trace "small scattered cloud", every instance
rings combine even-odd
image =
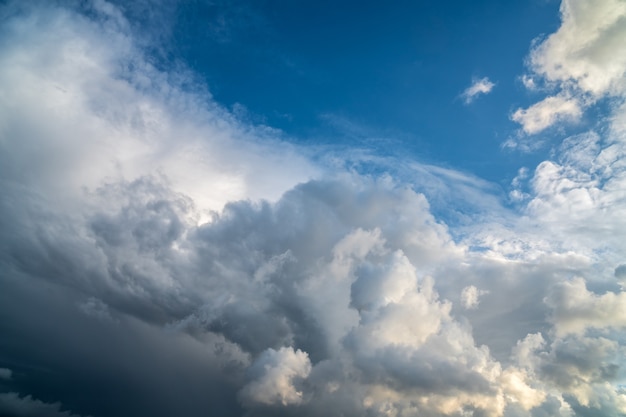
[[[471,86],[466,89],[461,95],[461,96],[466,104],[469,104],[475,100],[478,96],[483,95],[490,93],[495,86],[495,83],[491,82],[488,77],[484,77],[479,79],[474,79]]]
[[[534,91],[538,89],[537,83],[535,79],[531,76],[527,74],[524,74],[524,75],[520,77],[522,83],[526,89],[530,91]]]

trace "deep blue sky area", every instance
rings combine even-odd
[[[322,143],[374,148],[378,152],[410,155],[418,160],[453,166],[491,180],[510,179],[521,165],[534,163],[534,156],[502,151],[499,146],[518,128],[508,117],[516,107],[528,105],[533,99],[519,81],[533,39],[554,31],[559,25],[558,2],[545,0],[511,1],[465,1],[336,2],[322,1],[189,2],[178,7],[172,30],[171,56],[183,61],[204,79],[215,99],[228,108],[245,109],[242,117],[281,129],[293,140],[309,144]],[[474,78],[488,77],[496,85],[492,92],[467,105],[459,96]]]

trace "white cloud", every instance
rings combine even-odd
[[[578,120],[582,113],[581,107],[576,99],[560,95],[562,96],[550,96],[526,109],[518,109],[511,115],[512,120],[522,125],[524,132],[528,134],[535,134],[551,126],[558,121],[573,121]]]
[[[295,380],[305,378],[311,373],[311,364],[307,354],[301,351],[283,347],[278,350],[268,349],[252,364],[248,371],[252,380],[241,390],[241,395],[245,403],[260,403],[268,405],[274,404],[291,405],[301,404],[303,400],[303,393],[294,386]]]
[[[33,7],[31,19],[13,19],[4,27],[4,43],[0,57],[0,82],[3,86],[2,112],[0,120],[3,174],[33,189],[52,188],[65,197],[80,195],[84,186],[92,190],[107,181],[133,180],[146,175],[164,175],[175,190],[191,196],[200,210],[220,210],[226,202],[243,198],[278,198],[286,189],[321,172],[292,146],[280,141],[280,133],[264,126],[251,126],[238,121],[234,116],[201,93],[192,93],[181,85],[197,83],[192,76],[182,71],[174,78],[154,67],[135,43],[119,10],[106,2],[92,2],[85,6],[97,19],[89,19],[78,13],[52,6],[44,12]],[[202,92],[202,85],[196,85],[196,90]],[[18,169],[28,164],[29,170]]]
[[[600,295],[590,292],[586,287],[585,281],[581,278],[576,278],[571,281],[560,283],[552,289],[546,300],[547,304],[553,309],[552,319],[554,323],[557,336],[564,336],[571,333],[578,334],[584,334],[587,329],[591,328],[602,329],[607,328],[622,329],[626,328],[626,292],[620,292],[616,293],[610,292]]]
[[[477,308],[480,302],[479,297],[489,293],[489,291],[477,289],[475,286],[471,285],[464,288],[461,293],[461,302],[464,308],[468,309],[472,309]]]
[[[461,95],[467,105],[472,102],[480,95],[487,94],[491,92],[495,85],[495,84],[488,79],[488,77],[478,79],[474,79],[471,86],[466,89]]]
[[[502,373],[501,382],[504,391],[513,404],[519,404],[523,409],[527,411],[539,406],[546,400],[546,393],[542,390],[531,387],[529,384],[534,382],[530,376],[521,370],[513,368],[508,368]]]
[[[531,51],[529,65],[532,75],[523,76],[524,84],[530,89],[535,89],[534,77],[545,80],[549,86],[560,91],[525,109],[516,109],[511,118],[521,125],[526,134],[535,134],[562,121],[575,121],[580,119],[584,109],[593,104],[603,97],[617,97],[626,95],[626,56],[622,53],[624,40],[626,36],[626,6],[622,0],[564,0],[561,4],[561,25],[558,30],[537,44]]]
[[[532,76],[526,74],[520,77],[521,81],[525,88],[531,91],[537,90],[538,88],[537,84],[535,80]]]
[[[536,46],[531,53],[530,60],[531,69],[538,75],[546,78],[548,82],[572,83],[572,88],[583,93],[588,93],[597,98],[606,95],[620,95],[624,93],[624,76],[626,72],[626,57],[620,52],[623,48],[623,40],[626,35],[626,4],[620,0],[563,0],[560,9],[562,23],[558,30]]]

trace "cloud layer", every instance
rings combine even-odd
[[[517,178],[512,189],[518,197],[516,211],[508,212],[475,180],[455,171],[415,164],[413,174],[442,182],[436,190],[386,174],[367,175],[312,163],[307,150],[288,144],[277,130],[245,123],[217,104],[187,70],[160,70],[136,39],[121,9],[102,0],[73,7],[33,3],[4,5],[0,54],[0,184],[3,197],[0,201],[0,315],[3,319],[0,353],[0,412],[7,415],[96,416],[176,415],[267,416],[548,416],[621,415],[626,413],[623,291],[626,218],[625,107],[616,103],[602,128],[565,139],[552,157]],[[532,69],[562,91],[521,112],[518,120],[529,134],[574,115],[567,107],[572,97],[624,97],[622,59],[606,53],[606,62],[589,58],[624,32],[621,2],[605,2],[597,9],[582,1],[565,1],[562,6],[563,26],[531,51]],[[427,196],[487,200],[473,220],[454,230],[434,214]],[[563,45],[583,44],[574,34],[589,40],[574,62]],[[469,97],[490,91],[493,85],[485,78]],[[563,99],[560,112],[541,110]],[[615,71],[592,71],[591,61]]]

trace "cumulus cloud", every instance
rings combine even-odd
[[[412,181],[355,172],[328,172],[311,162],[306,151],[280,141],[282,134],[268,127],[246,124],[213,101],[189,73],[158,70],[139,46],[120,8],[101,0],[75,6],[7,4],[0,43],[1,110],[0,199],[0,314],[3,318],[1,353],[0,383],[2,412],[9,415],[184,416],[216,415],[389,416],[570,416],[589,414],[617,415],[625,413],[623,316],[624,294],[617,281],[623,278],[625,214],[623,114],[615,111],[606,130],[573,136],[555,148],[554,157],[520,173],[512,186],[524,193],[518,213],[502,208],[487,183],[449,169],[414,164]],[[430,201],[481,201],[472,208],[481,213],[454,230],[433,213]],[[471,98],[494,88],[486,78]],[[597,86],[599,92],[618,87],[618,81]],[[564,11],[579,3],[565,2]]]
[[[541,79],[558,92],[525,109],[516,109],[511,118],[521,125],[524,132],[533,135],[562,121],[574,121],[579,120],[584,109],[605,97],[622,97],[626,92],[626,59],[621,52],[623,48],[623,40],[626,35],[626,7],[621,0],[563,0],[560,7],[561,25],[558,30],[536,44],[530,53],[529,68],[533,76],[525,75],[524,84],[531,89],[535,89],[534,77]]]
[[[622,264],[615,268],[614,275],[618,280],[619,281],[622,288],[626,287],[626,265]]]
[[[560,336],[572,333],[584,334],[588,328],[608,328],[623,329],[626,325],[626,312],[624,308],[626,301],[626,292],[613,293],[609,292],[602,295],[598,295],[591,292],[586,288],[585,281],[581,278],[577,278],[569,282],[561,283],[552,290],[546,301],[553,309],[552,319],[555,324],[555,332]]]
[[[620,0],[603,0],[598,2],[586,0],[566,0],[561,3],[560,11],[562,23],[558,30],[536,46],[531,53],[531,68],[539,75],[544,77],[550,82],[574,82],[574,88],[597,97],[605,94],[616,95],[623,94],[625,85],[623,79],[626,68],[626,58],[617,52],[621,49],[623,37],[626,33],[626,25],[624,21],[626,14],[626,5]]]
[[[248,371],[251,381],[242,388],[241,395],[246,402],[266,404],[282,404],[283,406],[300,404],[303,400],[303,393],[294,386],[298,379],[306,378],[311,371],[311,364],[307,354],[299,350],[294,351],[291,347],[287,348],[283,347],[279,350],[269,349],[262,354],[251,366]]]
[[[626,94],[624,79],[626,69],[620,44],[626,30],[624,3],[617,1],[597,2],[570,0],[561,2],[561,28],[533,47],[529,61],[533,77],[545,81],[546,88],[556,92],[526,109],[518,109],[512,116],[527,134],[536,134],[563,121],[577,121],[586,109],[605,99],[609,116],[599,121],[597,128],[570,136],[554,148],[551,159],[541,162],[531,175],[517,178],[514,188],[518,195],[524,195],[524,212],[536,227],[549,231],[551,241],[570,253],[582,256],[590,267],[568,273],[545,287],[544,299],[550,326],[540,333],[531,333],[513,349],[519,365],[527,370],[548,394],[562,405],[560,413],[568,415],[584,415],[595,412],[604,415],[618,415],[626,412],[626,398],[619,384],[623,379],[623,317],[624,291],[621,270],[624,246],[621,235],[625,229],[623,184],[626,175],[623,162],[626,151],[623,126],[624,108],[622,102]]]
[[[485,290],[480,290],[474,286],[471,285],[464,288],[461,293],[461,302],[464,308],[468,309],[472,309],[477,307],[480,302],[479,297],[483,295],[490,293]]]
[[[485,77],[473,80],[471,86],[466,89],[461,95],[467,105],[475,100],[478,96],[483,95],[490,93],[495,86],[496,85],[487,78],[489,77]]]
[[[559,121],[576,121],[582,114],[581,106],[575,98],[560,95],[558,96],[550,96],[526,109],[517,109],[512,116],[512,120],[522,125],[524,132],[528,134],[534,134],[539,132]]]

